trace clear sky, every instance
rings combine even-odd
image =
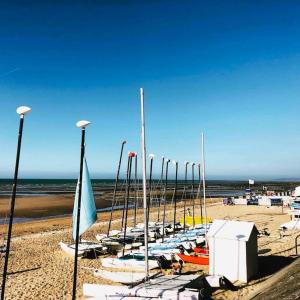
[[[18,105],[28,105],[32,107],[32,112],[25,121],[24,140],[19,174],[24,178],[74,178],[78,175],[79,163],[80,130],[75,127],[76,120],[87,119],[93,123],[87,130],[87,159],[92,176],[99,178],[112,177],[116,170],[121,141],[125,138],[128,142],[126,150],[140,151],[140,122],[139,89],[142,85],[145,90],[148,153],[156,153],[155,172],[159,172],[161,154],[179,161],[181,175],[184,160],[200,161],[200,133],[204,130],[206,137],[207,173],[209,178],[252,178],[256,179],[288,177],[300,177],[300,1],[277,1],[145,1],[108,0],[104,1],[45,1],[1,1],[0,8],[0,153],[0,177],[10,177],[13,173],[18,122],[15,110]]]

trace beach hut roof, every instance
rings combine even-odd
[[[250,237],[253,230],[257,233],[258,233],[258,231],[255,225],[255,223],[251,222],[240,221],[222,220],[214,220],[214,221],[209,230],[207,234],[208,238],[215,238],[228,239],[233,240],[248,241]]]

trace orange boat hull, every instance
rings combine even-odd
[[[197,247],[193,249],[194,252],[202,254],[209,254],[209,249],[203,248],[199,248]]]
[[[207,256],[196,256],[181,254],[177,254],[180,258],[183,261],[189,263],[197,264],[202,265],[209,265],[209,257]]]

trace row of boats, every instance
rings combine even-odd
[[[209,261],[208,254],[208,249],[205,248],[205,233],[209,228],[210,224],[203,225],[202,223],[189,227],[177,222],[148,222],[148,264],[150,270],[158,268],[170,268],[172,262],[176,261],[191,262],[197,264],[208,265]],[[97,234],[95,237],[97,242],[80,239],[77,256],[87,256],[93,254],[97,256],[111,254],[115,256],[111,257],[105,257],[101,258],[101,264],[103,268],[124,269],[134,271],[140,271],[145,269],[145,243],[144,239],[145,223],[138,223],[133,227],[126,227],[126,230],[110,230],[108,234]],[[96,210],[86,161],[85,160],[82,184],[83,195],[82,200],[82,211],[81,218],[88,218],[87,214],[93,216]],[[131,284],[138,282],[144,278],[144,274],[132,274],[96,269],[94,273],[98,278],[99,276],[122,283]],[[75,256],[75,243],[70,243],[60,242],[61,247],[67,254]],[[75,199],[74,213],[76,211],[76,200],[79,196],[76,192]],[[90,227],[84,226],[86,222],[82,221],[81,223],[86,230]],[[81,234],[85,232],[82,227]]]
[[[95,236],[97,242],[84,240],[79,237],[85,232],[96,222],[97,216],[94,198],[86,160],[82,160],[82,172],[78,181],[75,198],[73,216],[73,238],[75,242],[70,244],[60,241],[60,247],[67,253],[75,257],[75,267],[78,256],[86,256],[92,253],[100,258],[102,267],[94,270],[94,275],[117,283],[126,284],[122,286],[84,283],[83,288],[83,294],[92,299],[183,299],[187,300],[198,299],[200,294],[206,295],[207,291],[214,287],[219,287],[222,281],[220,276],[182,275],[182,267],[185,262],[203,265],[209,265],[209,251],[205,237],[210,225],[211,220],[207,218],[205,200],[204,138],[202,134],[202,145],[204,217],[202,215],[202,206],[200,200],[201,216],[195,222],[195,198],[193,194],[193,215],[190,216],[186,206],[186,201],[183,201],[183,223],[177,222],[177,198],[176,194],[177,182],[178,163],[174,162],[176,169],[176,179],[172,202],[174,211],[172,223],[166,219],[167,187],[167,172],[169,160],[166,165],[166,181],[163,196],[158,200],[164,204],[162,220],[153,221],[149,204],[151,200],[147,188],[151,189],[151,180],[146,182],[146,152],[145,139],[143,90],[141,90],[141,102],[142,132],[141,136],[142,152],[144,222],[138,223],[134,222],[134,226],[128,227],[128,212],[130,193],[131,164],[135,153],[128,152],[127,174],[122,225],[121,230],[111,229],[112,215],[115,204],[114,198],[112,204],[111,217],[107,234],[100,233]],[[187,226],[186,221],[187,217],[193,217],[192,226]],[[124,142],[121,151],[117,175],[118,180]],[[172,269],[172,275],[165,274],[164,269]],[[150,170],[152,170],[153,157],[150,156]],[[76,293],[76,287],[73,286],[73,300]],[[116,182],[114,196],[116,195],[117,181]],[[136,205],[134,207],[136,213]]]

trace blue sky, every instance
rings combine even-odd
[[[10,177],[13,173],[18,122],[15,107],[26,104],[32,107],[32,112],[26,119],[20,169],[20,175],[24,178],[75,178],[78,172],[80,132],[75,126],[76,121],[88,118],[92,123],[87,132],[87,159],[92,176],[99,178],[112,177],[115,173],[121,142],[125,138],[128,142],[126,150],[140,151],[140,122],[139,89],[142,85],[145,89],[148,153],[156,153],[155,172],[159,172],[161,154],[179,161],[180,172],[183,173],[183,160],[200,161],[200,133],[204,130],[206,137],[207,173],[209,178],[249,178],[262,179],[286,177],[300,177],[300,117],[300,2],[294,1],[100,1],[2,1],[0,5],[0,126],[1,153],[0,158],[0,177]]]

